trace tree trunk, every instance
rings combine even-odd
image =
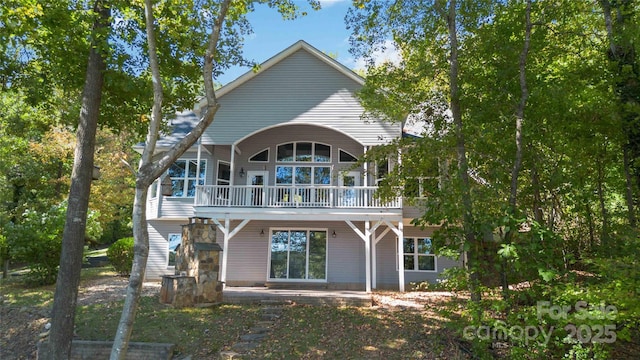
[[[522,139],[522,129],[524,118],[524,113],[529,94],[526,79],[526,66],[528,53],[530,45],[530,40],[532,27],[531,18],[531,0],[528,0],[526,4],[524,44],[519,59],[519,78],[521,94],[521,98],[516,110],[515,138],[516,148],[515,158],[511,174],[511,180],[509,200],[509,210],[511,215],[515,216],[517,212],[517,201],[518,179],[522,163],[523,154]],[[504,258],[502,266],[502,281],[503,299],[506,301],[509,297],[509,283],[507,273],[509,270],[508,260]],[[511,226],[505,236],[505,243],[510,245],[513,235],[517,230]]]
[[[636,53],[635,37],[625,32],[629,31],[627,24],[633,20],[633,14],[637,5],[631,0],[618,1],[600,0],[609,43],[608,57],[616,72],[617,78],[615,82],[615,87],[620,103],[620,112],[622,120],[622,130],[627,137],[627,141],[623,146],[624,168],[626,183],[626,201],[629,215],[628,219],[631,226],[635,227],[636,223],[634,202],[637,198],[640,185],[640,120],[640,99],[640,66]],[[635,185],[632,178],[635,177]]]
[[[610,254],[609,243],[608,237],[609,237],[609,225],[608,213],[606,205],[604,190],[604,163],[603,156],[599,156],[596,163],[597,169],[597,190],[600,207],[602,222],[600,241],[600,247],[604,253],[608,256]]]
[[[146,270],[146,264],[148,257],[149,247],[147,223],[146,216],[147,187],[140,186],[136,186],[136,190],[132,216],[134,241],[134,259],[128,285],[126,292],[126,296],[121,317],[115,337],[110,358],[112,360],[121,359],[125,359],[127,349],[132,331],[136,313],[140,298]]]
[[[634,198],[633,194],[634,190],[633,178],[631,172],[631,168],[629,158],[629,147],[625,146],[623,153],[623,162],[625,178],[625,195],[628,211],[628,218],[629,224],[632,228],[636,228],[636,218],[635,213]]]
[[[110,356],[110,360],[121,360],[125,359],[145,276],[149,247],[146,213],[147,190],[151,183],[168,169],[187,149],[191,147],[213,120],[219,106],[215,94],[212,75],[216,49],[219,39],[222,26],[230,6],[231,0],[226,0],[222,3],[209,39],[209,45],[205,56],[203,74],[207,105],[203,115],[198,124],[170,150],[158,159],[154,161],[153,155],[162,119],[162,113],[163,91],[155,37],[153,7],[152,0],[145,0],[145,13],[148,47],[154,92],[154,103],[145,146],[136,177],[136,191],[132,216],[134,239],[134,260],[127,290],[126,298]]]
[[[60,360],[69,358],[74,327],[74,320],[83,255],[86,223],[94,162],[95,136],[98,122],[105,65],[104,54],[100,51],[103,41],[96,34],[109,26],[110,10],[102,7],[102,2],[97,0],[94,6],[94,11],[98,16],[93,25],[93,39],[88,61],[77,134],[77,142],[75,150],[65,227],[63,232],[62,249],[52,312],[50,340],[52,359]]]
[[[470,272],[469,284],[471,295],[471,299],[476,302],[481,301],[481,295],[479,291],[480,280],[478,271],[478,258],[480,251],[480,247],[476,238],[473,226],[473,208],[470,193],[470,182],[468,172],[468,163],[466,155],[466,149],[460,102],[458,79],[459,74],[458,63],[456,19],[456,0],[450,0],[448,12],[447,16],[450,48],[450,67],[449,71],[450,91],[450,103],[456,136],[456,148],[458,164],[458,174],[461,180],[462,191],[463,215],[463,229],[465,241],[469,245],[467,266]]]

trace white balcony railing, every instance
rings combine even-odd
[[[300,208],[401,208],[401,202],[398,198],[389,202],[384,202],[374,197],[377,187],[347,187],[325,186],[237,186],[222,185],[205,185],[196,187],[195,206],[228,207],[246,207],[269,208],[279,207]]]

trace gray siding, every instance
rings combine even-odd
[[[398,289],[398,267],[396,238],[395,234],[390,232],[377,244],[377,288]],[[413,282],[436,282],[440,277],[439,275],[444,269],[461,265],[459,261],[444,257],[436,257],[436,272],[414,271],[404,271],[405,281],[405,286]],[[418,228],[409,226],[404,228],[404,236],[409,237],[418,237],[431,236],[434,230],[428,228],[422,231]]]
[[[173,220],[169,221],[165,220],[159,221],[154,220],[148,221],[149,241],[149,254],[147,262],[146,277],[147,280],[158,280],[163,275],[175,273],[173,269],[168,267],[168,233],[181,233],[182,229],[181,225],[188,223],[187,219],[182,220]]]
[[[216,119],[202,137],[204,144],[230,144],[263,128],[286,123],[310,123],[330,127],[349,135],[366,145],[373,145],[387,142],[393,138],[400,136],[401,131],[399,123],[394,125],[373,120],[365,122],[362,118],[363,109],[353,94],[361,87],[358,83],[303,49],[301,49],[218,99],[221,105],[216,115]]]
[[[294,163],[299,164],[318,166],[333,166],[333,174],[332,185],[336,185],[335,180],[339,171],[348,169],[352,164],[346,163],[339,163],[339,149],[344,150],[357,157],[363,156],[363,146],[351,138],[332,129],[307,125],[292,125],[282,127],[272,128],[249,137],[238,144],[241,154],[235,156],[236,166],[236,172],[243,168],[247,171],[258,171],[265,170],[269,171],[268,185],[275,185],[275,165],[290,165],[294,162],[280,163],[276,162],[277,145],[299,141],[323,143],[331,146],[331,163]],[[251,157],[265,148],[269,148],[269,162],[248,162]],[[245,180],[236,178],[236,184],[244,184]]]
[[[272,221],[252,221],[229,242],[227,277],[227,283],[232,286],[237,285],[247,286],[264,284],[267,280],[270,229],[283,228],[312,228],[328,230],[327,256],[328,265],[327,282],[340,287],[359,287],[358,284],[363,284],[365,277],[364,242],[348,227],[343,223]],[[337,234],[336,238],[331,237],[331,233],[335,230]],[[222,233],[218,232],[218,237],[221,244]],[[265,233],[264,237],[260,235],[262,229]],[[232,222],[234,228],[238,222]]]
[[[364,289],[365,281],[365,244],[356,233],[343,222],[252,221],[243,228],[229,243],[228,255],[227,284],[231,286],[248,286],[261,285],[268,281],[269,235],[272,228],[305,228],[328,229],[327,255],[327,282],[330,287],[341,288]],[[147,264],[147,279],[158,279],[165,274],[173,274],[173,269],[167,267],[168,255],[167,250],[169,233],[181,233],[181,225],[189,222],[185,219],[178,220],[149,221],[150,254]],[[397,266],[396,239],[395,234],[390,232],[377,244],[377,288],[397,288],[398,277]],[[442,257],[437,257],[437,272],[405,271],[405,283],[424,281],[435,282],[439,272],[446,268],[460,265],[459,261]],[[405,228],[405,236],[429,236],[432,230],[419,231],[416,227]],[[224,248],[222,233],[218,230],[218,242]],[[362,231],[364,227],[362,222],[354,224]],[[232,228],[236,227],[240,221],[232,221]],[[331,235],[334,230],[336,234],[335,239]],[[262,229],[265,234],[260,235]]]

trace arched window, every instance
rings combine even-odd
[[[249,162],[268,162],[269,160],[269,148],[267,148],[253,155],[249,158]]]
[[[281,144],[277,146],[277,155],[276,160],[279,162],[307,162],[326,163],[331,162],[331,146],[326,144],[311,142],[293,142],[289,143]]]

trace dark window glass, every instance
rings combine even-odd
[[[314,157],[315,162],[330,162],[331,160],[331,147],[327,145],[321,144],[315,144],[315,159]]]
[[[296,144],[296,161],[303,162],[311,162],[312,160],[312,143],[301,142]]]
[[[345,151],[341,150],[339,152],[339,162],[357,162],[357,158],[350,154]]]
[[[267,149],[264,150],[250,157],[249,161],[252,162],[268,162],[268,160],[269,150]]]
[[[277,161],[284,162],[289,162],[294,160],[293,156],[294,150],[294,145],[293,143],[289,143],[287,144],[279,145],[277,148]]]

